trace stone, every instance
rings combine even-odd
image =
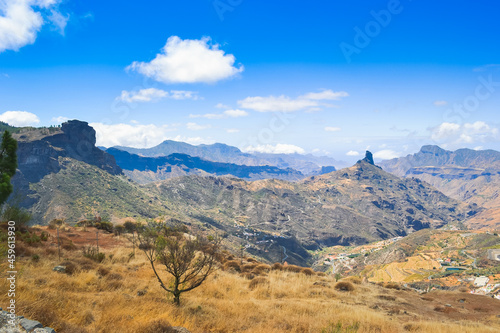
[[[47,333],[55,333],[57,332],[53,329],[49,327],[46,327],[44,328]]]
[[[43,326],[40,322],[24,318],[20,320],[20,324],[26,331],[30,332],[37,328],[43,328]]]
[[[66,267],[64,266],[59,266],[61,265],[54,267],[53,270],[54,271],[61,273],[65,273],[66,271]]]
[[[191,333],[190,331],[183,327],[171,327],[171,330],[176,333]]]

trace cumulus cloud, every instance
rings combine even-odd
[[[57,116],[59,117],[54,117],[50,120],[53,122],[57,122],[55,123],[59,124],[63,123],[69,120],[69,118],[67,117],[61,116]]]
[[[212,44],[210,37],[205,37],[199,40],[183,40],[176,36],[171,36],[161,51],[154,59],[149,62],[140,62],[136,61],[127,67],[127,70],[134,70],[141,74],[163,83],[213,83],[225,79],[233,77],[244,70],[244,65],[234,66],[235,58],[233,54],[227,54],[221,49],[219,44]]]
[[[441,100],[437,100],[432,103],[436,106],[445,106],[449,103],[447,101]]]
[[[207,129],[211,127],[211,125],[200,125],[196,123],[191,122],[186,124],[187,129],[191,130],[196,131]]]
[[[122,91],[121,95],[117,99],[128,103],[141,102],[155,102],[165,98],[175,99],[176,100],[189,99],[198,100],[197,92],[189,91],[185,91],[173,90],[169,92],[161,89],[153,88],[148,88],[135,91]]]
[[[313,93],[315,92],[308,93],[300,97],[301,98],[315,100],[339,100],[344,97],[348,97],[349,95],[346,91],[335,92],[331,90],[324,90],[318,93]]]
[[[388,149],[384,149],[374,153],[373,156],[374,158],[383,159],[391,159],[399,157],[400,154],[392,150]]]
[[[243,110],[236,109],[234,110],[227,110],[222,113],[211,113],[199,115],[191,114],[188,116],[191,118],[199,118],[214,119],[235,118],[248,116],[248,112],[247,112]]]
[[[25,126],[33,126],[37,125],[40,121],[37,115],[29,112],[23,111],[6,111],[0,115],[0,121],[4,122],[12,126],[22,127]]]
[[[46,22],[42,14],[48,15],[48,19],[61,27],[65,27],[67,20],[63,23],[63,15],[54,9],[62,0],[4,0],[0,2],[0,53],[6,50],[11,50],[18,51],[21,47],[34,43],[38,33]]]
[[[265,144],[267,145],[248,146],[243,149],[243,151],[248,152],[266,153],[275,154],[292,154],[296,153],[301,154],[305,154],[305,150],[302,148],[295,145],[287,144],[275,144],[277,145]]]
[[[431,129],[431,139],[442,144],[460,144],[466,143],[470,144],[480,142],[485,142],[499,140],[500,138],[498,128],[491,126],[482,121],[477,121],[473,123],[467,123],[461,124],[445,122]]]
[[[352,150],[349,151],[345,154],[348,156],[359,156],[360,154],[359,152]]]
[[[314,111],[319,111],[321,106],[326,106],[330,107],[333,105],[328,105],[320,101],[323,100],[338,100],[349,95],[345,92],[334,92],[331,90],[326,90],[318,93],[308,93],[294,99],[284,95],[278,96],[272,96],[264,97],[260,96],[250,97],[238,101],[238,105],[243,108],[254,110],[260,112],[273,112],[277,111],[286,112],[292,112],[301,110]]]
[[[168,125],[158,126],[153,124],[147,125],[133,124],[135,125],[125,124],[114,124],[110,125],[101,123],[93,123],[89,124],[96,130],[97,145],[106,147],[117,146],[124,146],[140,148],[152,147],[168,139],[167,133],[176,130]]]
[[[328,132],[334,132],[341,131],[341,128],[339,127],[325,127],[324,130]]]

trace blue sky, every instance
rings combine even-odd
[[[339,160],[355,161],[369,148],[379,160],[416,152],[423,144],[437,144],[445,148],[500,149],[498,110],[500,103],[500,26],[497,18],[500,6],[494,2],[418,1],[281,1],[276,2],[237,0],[167,1],[133,2],[127,1],[7,0],[0,3],[0,120],[16,125],[48,126],[69,119],[87,120],[98,132],[98,144],[109,146],[118,144],[139,147],[153,146],[168,138],[195,144],[221,142],[237,146],[246,151],[311,153],[331,156]]]

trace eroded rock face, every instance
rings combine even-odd
[[[61,168],[58,157],[68,157],[76,159],[98,167],[114,175],[121,174],[122,170],[116,163],[114,157],[102,151],[95,146],[96,140],[96,131],[85,122],[74,120],[63,123],[61,129],[45,135],[31,135],[31,133],[20,133],[16,138],[18,141],[18,167],[21,175],[18,176],[18,181],[36,182],[43,178],[46,174],[58,172]],[[41,129],[36,129],[33,131],[44,131]]]

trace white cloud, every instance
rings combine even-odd
[[[442,144],[461,144],[466,143],[470,144],[480,142],[484,142],[500,140],[499,129],[491,126],[482,121],[477,121],[473,123],[466,123],[462,125],[454,123],[445,122],[431,129],[431,139]]]
[[[70,118],[62,116],[57,116],[59,117],[54,117],[50,120],[53,122],[57,122],[55,123],[60,124],[65,122],[69,120]]]
[[[141,102],[153,102],[158,101],[164,98],[168,98],[177,100],[188,99],[198,100],[197,92],[189,91],[183,91],[173,90],[169,92],[167,91],[155,88],[148,88],[146,89],[142,89],[138,91],[122,91],[121,95],[117,99],[128,103]]]
[[[345,154],[348,156],[359,156],[360,154],[359,152],[352,150],[349,151]]]
[[[170,93],[172,95],[168,96],[173,99],[178,100],[190,99],[197,100],[201,98],[197,94],[197,92],[189,91],[171,90]]]
[[[459,124],[453,123],[444,122],[438,126],[433,129],[432,130],[431,139],[437,141],[450,138],[456,136],[459,132],[461,127]]]
[[[216,142],[214,140],[210,138],[194,137],[187,137],[179,135],[177,136],[172,138],[168,138],[166,139],[177,141],[184,142],[188,143],[192,145],[208,144],[212,144]]]
[[[64,36],[65,34],[65,29],[70,18],[69,14],[65,15],[55,10],[51,10],[50,13],[51,13],[48,17],[49,20],[55,27],[60,33],[60,34]]]
[[[25,126],[33,126],[37,125],[40,121],[37,115],[29,112],[23,111],[7,111],[0,115],[0,121],[7,123],[12,126],[22,127]]]
[[[2,0],[0,3],[0,53],[6,50],[11,50],[18,51],[21,47],[34,43],[38,34],[45,22],[41,13],[46,11],[50,8],[55,6],[62,0]],[[59,13],[52,9],[53,13]]]
[[[330,100],[334,99],[336,100],[349,95],[345,92],[334,92],[331,90],[326,90],[319,93],[308,93],[295,99],[289,97],[284,95],[278,96],[272,96],[264,97],[260,96],[250,97],[238,101],[238,105],[243,108],[254,110],[260,112],[273,112],[277,111],[286,112],[292,112],[301,110],[305,110],[309,112],[319,111],[321,106],[332,107],[335,105],[328,105],[321,102],[321,100]]]
[[[226,132],[229,133],[237,133],[241,131],[238,129],[227,129]]]
[[[211,127],[211,125],[201,125],[194,123],[191,122],[186,124],[187,129],[195,131],[207,129]]]
[[[348,97],[349,95],[346,91],[335,92],[331,90],[324,90],[321,92],[317,93],[311,92],[299,97],[299,98],[315,100],[339,100],[344,97]]]
[[[199,118],[214,119],[235,118],[248,116],[247,112],[243,110],[236,109],[234,110],[227,110],[222,113],[217,114],[213,113],[211,113],[200,115],[190,114],[189,117],[192,118]]]
[[[325,127],[324,130],[328,132],[334,132],[341,131],[341,128],[339,127]]]
[[[243,151],[248,152],[266,153],[277,154],[292,154],[296,153],[301,154],[305,154],[305,150],[302,148],[294,145],[288,144],[280,144],[272,145],[268,144],[266,145],[248,146],[243,149]]]
[[[436,106],[445,106],[449,103],[447,101],[441,100],[437,100],[432,103]]]
[[[208,36],[198,40],[183,40],[176,36],[171,36],[161,51],[154,59],[149,62],[133,62],[126,70],[134,70],[157,81],[165,83],[195,83],[199,82],[208,83],[212,83],[235,76],[244,70],[244,66],[234,67],[235,57],[231,54],[225,54],[218,44],[211,44],[211,40]]]
[[[233,109],[235,110],[228,110],[224,111],[224,114],[229,117],[234,118],[243,117],[248,116],[248,113],[246,111],[237,109]]]
[[[99,123],[93,123],[89,124],[96,130],[97,145],[108,147],[120,145],[121,146],[140,148],[152,147],[162,142],[168,138],[166,133],[176,130],[168,125],[158,126],[153,124],[147,125],[140,125],[136,124],[132,125],[128,124],[116,124],[110,125]]]
[[[230,109],[231,107],[226,105],[222,103],[218,103],[215,107],[221,109]]]
[[[373,156],[374,158],[383,159],[391,159],[399,157],[399,153],[389,149],[385,149],[374,153]]]

